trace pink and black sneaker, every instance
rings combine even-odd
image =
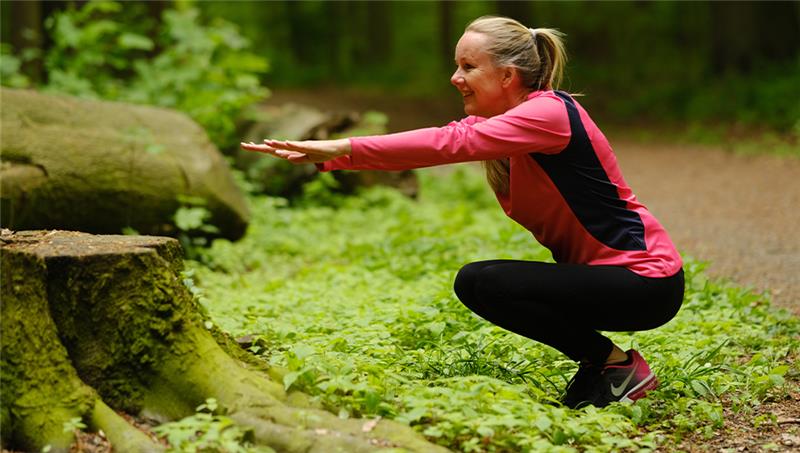
[[[630,403],[643,397],[658,386],[658,380],[652,372],[646,362],[636,350],[627,350],[628,360],[622,363],[598,367],[590,365],[582,365],[569,384],[562,402],[566,407],[577,408],[590,404],[598,407],[604,407],[613,402],[623,402]]]

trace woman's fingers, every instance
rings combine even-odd
[[[250,142],[246,143],[242,142],[240,144],[241,148],[246,150],[266,153],[275,155],[274,154],[277,149],[266,144],[257,144]]]
[[[320,149],[319,144],[313,141],[285,141],[266,139],[268,140],[264,140],[264,144],[273,148],[299,152],[306,154],[320,155],[325,156],[329,154],[329,151],[324,149]]]
[[[289,141],[284,141],[276,140],[266,139],[263,141],[265,145],[275,149],[289,150],[296,151],[298,150],[296,145],[292,145]]]
[[[300,163],[311,162],[304,153],[293,151],[288,151],[264,144],[247,143],[241,142],[240,145],[245,150],[260,152],[264,153],[287,160],[293,163]]]
[[[306,157],[306,154],[304,153],[294,151],[276,150],[275,153],[277,156],[282,157],[288,159],[296,159],[302,157]]]
[[[296,164],[321,162],[332,158],[332,151],[326,148],[323,144],[313,141],[292,141],[265,139],[262,144],[258,144],[250,142],[241,142],[240,146],[246,150],[260,152],[284,159]]]

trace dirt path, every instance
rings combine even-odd
[[[682,253],[710,263],[708,270],[710,274],[770,295],[774,304],[800,315],[800,159],[765,155],[755,156],[734,155],[720,148],[680,145],[665,141],[660,144],[638,142],[609,134],[624,175],[638,197],[665,226]],[[268,103],[297,102],[328,110],[381,110],[390,116],[389,130],[394,131],[445,124],[448,120],[464,116],[455,98],[452,102],[430,99],[398,101],[390,98],[338,90],[323,89],[316,91],[283,91],[275,93]]]
[[[615,145],[618,160],[626,179],[642,202],[660,219],[682,253],[710,262],[708,273],[769,294],[775,304],[800,315],[800,159],[764,155],[758,156],[735,155],[720,149],[668,144],[644,144],[619,140]]]

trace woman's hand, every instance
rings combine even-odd
[[[285,159],[295,164],[306,163],[321,163],[341,156],[350,154],[351,148],[349,139],[327,140],[285,141],[266,139],[263,144],[245,143],[240,143],[241,149],[269,154],[276,157]]]

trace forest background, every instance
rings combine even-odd
[[[329,87],[416,97],[441,98],[450,104],[458,103],[448,79],[453,69],[453,48],[468,21],[484,14],[508,15],[532,27],[555,27],[566,33],[570,60],[563,89],[586,95],[581,102],[606,124],[667,127],[692,135],[691,139],[711,140],[741,133],[775,134],[795,140],[800,133],[800,104],[797,100],[800,83],[800,2],[448,2],[373,2],[351,1],[321,2],[230,2],[206,1],[198,2],[123,2],[125,13],[114,19],[128,36],[147,36],[154,44],[129,39],[121,44],[151,55],[159,52],[158,34],[163,32],[161,13],[171,7],[199,9],[199,22],[210,24],[231,23],[251,42],[250,51],[270,64],[257,74],[262,85],[272,89]],[[54,13],[82,6],[86,2],[2,2],[2,39],[5,55],[16,55],[29,82],[41,84],[51,77],[45,57],[56,43]],[[84,43],[82,53],[103,45],[107,61],[119,52],[120,42],[106,39],[96,44]],[[122,65],[119,72],[132,71]]]
[[[547,405],[574,371],[574,365],[531,343],[483,324],[459,305],[450,291],[453,271],[465,260],[514,254],[519,259],[547,259],[546,250],[530,247],[530,236],[502,219],[479,174],[456,171],[445,180],[422,173],[420,203],[379,189],[358,197],[342,197],[327,190],[330,179],[311,182],[298,202],[252,195],[254,219],[248,236],[238,243],[218,240],[186,262],[199,284],[190,286],[220,327],[237,337],[254,337],[252,351],[287,371],[280,379],[287,390],[302,389],[341,417],[387,417],[411,424],[432,441],[464,451],[519,451],[564,444],[599,451],[654,448],[698,436],[690,442],[707,443],[738,415],[751,432],[785,431],[778,418],[797,408],[797,319],[771,310],[760,296],[707,281],[695,260],[687,263],[690,284],[684,310],[671,326],[640,338],[664,382],[657,394],[636,405],[600,411],[569,412]],[[580,100],[602,127],[682,135],[690,142],[772,137],[800,156],[800,2],[196,2],[2,2],[2,84],[87,97],[158,105],[184,111],[203,126],[216,145],[230,156],[241,138],[238,126],[248,107],[286,91],[360,93],[391,99],[418,99],[421,110],[437,104],[459,116],[461,108],[457,92],[449,85],[455,43],[469,21],[484,14],[509,15],[532,27],[554,27],[566,33],[570,57],[564,89],[586,95]],[[370,224],[369,235],[346,234]],[[344,226],[335,237],[327,228],[328,223]],[[165,423],[162,434],[179,429]],[[728,430],[732,443],[743,437]]]

